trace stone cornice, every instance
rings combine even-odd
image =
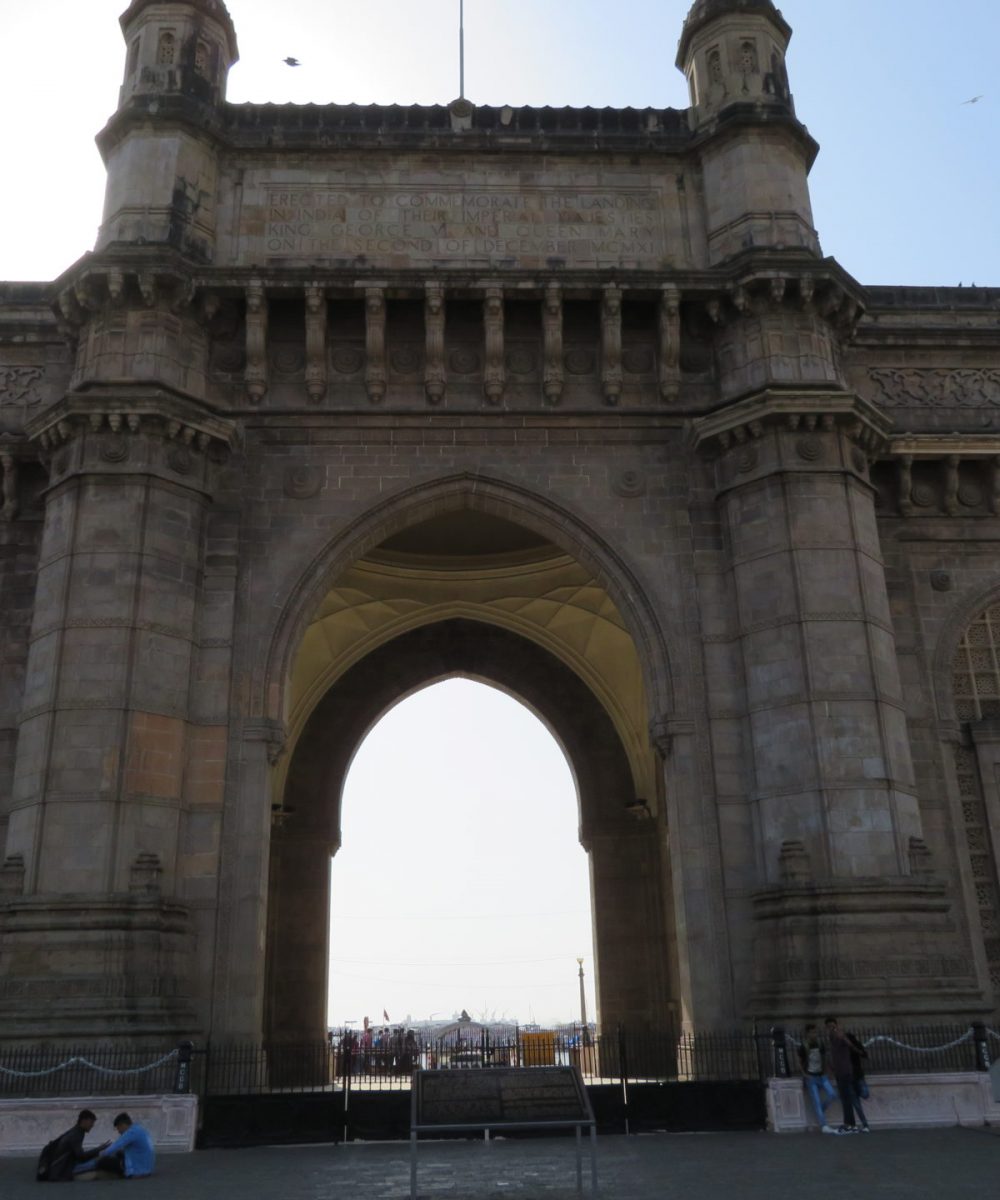
[[[886,456],[895,458],[909,456],[915,459],[940,459],[955,456],[962,458],[987,458],[1000,456],[1000,434],[987,433],[979,434],[974,433],[964,434],[955,433],[951,434],[904,434],[890,438]]]
[[[141,388],[129,387],[126,394],[110,389],[94,389],[84,393],[70,393],[57,403],[31,419],[26,426],[27,436],[46,450],[71,440],[84,431],[95,433],[107,432],[117,437],[152,432],[169,440],[176,440],[178,445],[201,451],[231,451],[236,442],[237,428],[233,422],[217,415],[204,406],[153,387]]]
[[[759,440],[768,426],[778,426],[791,431],[843,431],[871,455],[879,453],[885,444],[893,422],[863,398],[849,392],[795,390],[787,393],[774,389],[768,389],[692,422],[692,440],[696,449],[713,452],[724,451],[734,444]]]

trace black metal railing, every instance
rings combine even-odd
[[[587,1086],[680,1082],[759,1082],[771,1077],[798,1076],[800,1031],[775,1026],[736,1031],[616,1030],[607,1033],[527,1031],[514,1027],[430,1037],[402,1029],[365,1037],[350,1030],[333,1031],[328,1040],[303,1043],[181,1045],[156,1049],[134,1049],[112,1044],[73,1048],[0,1046],[0,1097],[31,1097],[188,1092],[217,1096],[258,1095],[297,1092],[401,1091],[409,1088],[414,1069],[450,1070],[557,1065],[577,1065]],[[981,1024],[938,1024],[919,1026],[849,1026],[849,1031],[867,1047],[867,1075],[985,1071],[1000,1057],[1000,1031]]]
[[[865,1047],[867,1056],[863,1064],[866,1076],[894,1074],[946,1073],[989,1070],[991,1063],[1000,1058],[1000,1035],[995,1029],[981,1024],[939,1024],[893,1027],[846,1024],[844,1028]],[[796,1048],[801,1038],[801,1032],[774,1028],[772,1050],[775,1061],[774,1075],[798,1075],[799,1069]],[[826,1038],[821,1028],[819,1037]],[[782,1057],[786,1061],[782,1070]]]
[[[77,1047],[27,1046],[6,1047],[0,1042],[0,1097],[58,1097],[179,1093],[201,1090],[203,1084],[198,1056],[189,1042],[173,1047],[139,1049],[110,1044]]]

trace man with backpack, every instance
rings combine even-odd
[[[72,1181],[78,1167],[106,1149],[111,1143],[106,1141],[99,1146],[85,1150],[83,1144],[85,1136],[92,1130],[97,1119],[95,1114],[87,1108],[79,1113],[76,1124],[69,1130],[47,1144],[40,1154],[36,1171],[37,1181],[62,1182]]]

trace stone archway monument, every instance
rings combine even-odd
[[[995,335],[994,299],[867,292],[818,246],[806,178],[818,148],[796,115],[785,64],[791,29],[770,0],[696,0],[682,29],[677,59],[691,86],[689,109],[229,105],[223,97],[237,37],[223,0],[134,0],[121,18],[127,59],[118,108],[97,139],[109,177],[98,244],[52,285],[27,285],[0,302],[1,599],[7,637],[0,703],[0,1024],[9,1038],[258,1038],[320,1025],[320,923],[292,931],[287,908],[320,897],[320,858],[337,845],[339,790],[350,749],[394,696],[449,671],[477,673],[529,699],[567,747],[579,782],[581,830],[593,867],[601,1018],[650,1025],[672,1013],[699,1026],[806,1018],[827,1007],[854,1018],[957,1019],[989,1010],[988,918],[975,907],[950,743],[962,735],[923,702],[953,572],[980,590],[998,581],[974,534],[997,513],[999,445],[972,417],[995,393],[993,361],[971,361]],[[300,817],[272,828],[272,807],[286,802]],[[963,400],[938,421],[935,408],[960,391]],[[973,330],[943,349],[942,328]],[[961,387],[938,378],[962,361]]]

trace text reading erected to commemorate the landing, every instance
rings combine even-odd
[[[408,260],[417,263],[487,259],[541,262],[556,258],[583,265],[609,265],[661,259],[666,252],[660,192],[653,189],[487,188],[472,190],[456,185],[428,190],[363,187],[269,187],[265,193],[264,247],[268,258]]]

